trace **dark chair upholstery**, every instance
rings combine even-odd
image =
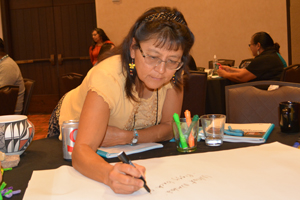
[[[300,83],[300,64],[295,64],[290,66],[289,66],[285,68],[284,69],[283,73],[281,77],[281,80],[287,82],[289,82]]]
[[[72,72],[67,74],[66,74],[62,76],[62,94],[64,94],[80,85],[84,77],[82,74]]]
[[[18,95],[19,90],[19,86],[10,85],[7,85],[0,87],[0,115],[11,115],[15,113],[15,109]]]
[[[23,109],[21,113],[23,115],[28,115],[28,110],[31,100],[33,92],[33,89],[35,84],[35,80],[27,79],[28,78],[23,78],[24,82],[25,90],[24,96]]]
[[[233,85],[225,87],[226,115],[226,122],[231,123],[274,123],[278,128],[279,124],[279,103],[285,101],[293,101],[300,102],[300,83],[293,83],[278,81],[257,81],[255,82],[251,82]],[[256,85],[279,85],[279,88],[271,91],[263,90],[257,88]]]
[[[246,67],[252,62],[253,58],[248,58],[250,59],[246,59],[242,60],[238,68],[245,68]]]
[[[222,65],[226,65],[232,67],[234,66],[235,62],[235,60],[227,59],[218,59],[218,63],[220,63]],[[213,69],[213,61],[211,61],[213,60],[209,61],[209,69]]]
[[[185,109],[190,111],[192,116],[197,114],[200,116],[204,114],[205,114],[205,101],[206,97],[207,77],[207,73],[203,72],[195,71],[190,71],[189,79],[186,82],[184,88],[183,104],[182,106],[181,117],[184,117],[184,113]]]

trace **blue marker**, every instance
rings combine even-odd
[[[298,141],[294,143],[293,147],[298,148],[299,148],[300,144]]]
[[[237,129],[232,129],[231,126],[228,126],[228,130],[224,130],[224,133],[228,135],[237,136],[243,136],[244,135],[244,131]]]

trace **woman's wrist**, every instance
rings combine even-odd
[[[122,141],[122,144],[131,144],[133,137],[133,131],[126,130],[122,130],[123,134],[122,132],[122,139],[123,137]]]
[[[133,146],[134,145],[138,143],[138,139],[139,135],[136,129],[134,129],[133,132],[133,137],[130,144]]]

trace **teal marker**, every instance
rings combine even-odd
[[[175,122],[179,132],[179,135],[181,146],[183,149],[188,148],[188,146],[185,138],[182,132],[180,124],[180,120],[178,114],[176,113],[174,113],[173,118]]]
[[[198,121],[199,117],[198,115],[194,115],[192,121],[192,122],[189,127],[187,131],[187,133],[190,133],[192,128],[193,128],[196,122]]]

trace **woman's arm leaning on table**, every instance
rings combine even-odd
[[[245,68],[241,69],[234,68],[226,66],[223,66],[219,68],[217,72],[219,76],[230,80],[234,82],[240,83],[247,82],[256,78],[257,77],[246,69]]]
[[[138,190],[144,185],[143,181],[133,177],[140,177],[145,171],[144,167],[137,165],[135,169],[132,165],[118,163],[113,166],[108,163],[96,153],[97,148],[99,147],[105,135],[110,113],[108,105],[96,92],[89,91],[86,98],[81,114],[79,128],[72,156],[72,164],[75,169],[84,175],[92,179],[103,183],[107,185],[116,193],[128,194]],[[114,139],[118,141],[118,138]]]
[[[127,164],[118,163],[113,166],[108,163],[95,152],[100,145],[110,146],[120,144],[126,144],[130,143],[133,137],[133,132],[119,129],[115,127],[108,127],[109,115],[110,114],[108,104],[95,92],[89,91],[84,104],[81,115],[78,133],[72,156],[72,163],[75,169],[84,175],[94,180],[104,183],[112,188],[115,193],[132,193],[143,187],[143,181],[132,177],[139,177],[145,173],[145,168],[136,164],[137,169]],[[148,142],[155,142],[168,140],[173,137],[172,128],[172,117],[174,112],[179,113],[181,112],[182,101],[183,97],[183,91],[178,91],[172,88],[167,91],[166,98],[163,106],[162,117],[160,124],[142,130],[138,130],[139,136],[139,143]]]

